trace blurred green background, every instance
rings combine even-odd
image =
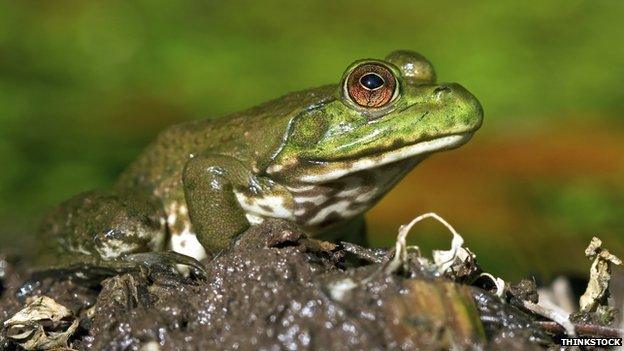
[[[382,57],[395,48],[415,49],[432,60],[442,81],[458,81],[479,97],[486,111],[485,127],[465,148],[428,159],[369,214],[372,244],[392,245],[398,225],[425,211],[435,210],[456,226],[487,270],[514,278],[530,274],[546,277],[560,271],[586,272],[589,265],[582,252],[592,235],[599,235],[614,252],[624,256],[624,44],[624,1],[528,1],[515,4],[497,1],[462,2],[454,1],[229,1],[12,1],[0,0],[0,247],[4,250],[27,250],[40,216],[54,204],[82,190],[109,186],[119,173],[163,127],[185,120],[216,116],[243,109],[291,91],[338,81],[344,68],[356,58]],[[448,246],[451,238],[438,224],[416,226],[411,241],[427,249]]]

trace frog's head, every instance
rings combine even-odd
[[[322,183],[334,180],[353,173],[408,159],[414,164],[428,155],[435,152],[455,148],[467,142],[482,123],[483,110],[477,99],[463,87],[455,83],[436,84],[433,67],[425,58],[415,52],[405,51],[395,51],[384,60],[368,59],[356,61],[347,68],[332,97],[303,108],[290,122],[284,141],[267,170],[272,176],[298,183]]]

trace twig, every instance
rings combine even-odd
[[[522,301],[523,307],[530,311],[534,313],[552,320],[557,324],[561,326],[568,336],[576,336],[576,331],[573,323],[569,319],[569,314],[559,308],[554,308],[541,305],[530,302],[530,301],[526,300]]]
[[[579,323],[573,323],[575,329],[578,334],[584,335],[588,335],[606,337],[624,337],[624,330],[617,328],[603,326],[599,325]],[[564,327],[555,322],[551,321],[536,321],[535,323],[542,329],[548,332],[559,334],[565,333]]]
[[[345,251],[354,255],[358,258],[366,261],[371,263],[375,263],[380,264],[389,261],[388,254],[385,250],[377,250],[363,247],[359,245],[347,242],[341,241],[340,244]]]

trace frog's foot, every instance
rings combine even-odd
[[[155,281],[159,281],[163,278],[185,281],[189,279],[206,279],[206,272],[200,262],[191,257],[171,251],[163,252],[150,252],[126,254],[114,259],[105,259],[92,255],[80,254],[72,255],[70,259],[59,261],[55,265],[35,270],[28,282],[37,282],[49,277],[57,279],[74,279],[89,284],[98,285],[102,280],[114,276],[129,273],[141,274]],[[188,277],[179,270],[180,265],[190,273]]]
[[[129,254],[121,257],[125,264],[135,264],[148,270],[148,275],[164,275],[176,278],[185,278],[185,273],[188,272],[191,278],[205,280],[207,275],[203,265],[195,259],[189,256],[172,251],[166,251],[162,252],[149,252]]]

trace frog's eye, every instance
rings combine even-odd
[[[391,70],[387,67],[379,63],[364,63],[353,69],[345,81],[345,91],[353,102],[360,106],[370,108],[379,108],[385,106],[395,97],[397,88],[397,80]]]

